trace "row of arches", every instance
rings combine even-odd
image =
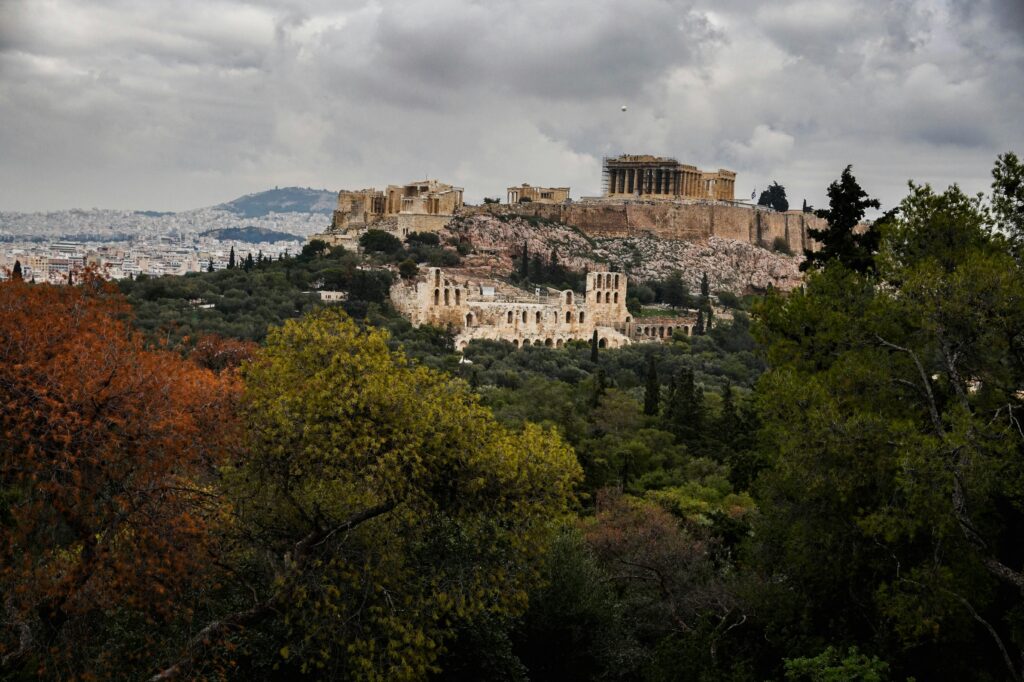
[[[679,327],[665,326],[640,326],[636,327],[636,336],[652,338],[671,338],[676,330],[682,331],[684,335],[690,336],[690,328],[684,325]]]
[[[526,324],[528,320],[528,311],[522,311],[517,314],[510,310],[506,314],[506,323],[512,325],[518,316],[521,320],[522,324]],[[564,317],[565,323],[570,324],[573,318],[573,311],[565,311]],[[542,312],[537,310],[534,314],[534,320],[536,324],[542,323]],[[578,316],[579,323],[585,322],[585,311],[579,311]],[[553,314],[555,323],[558,321],[558,313],[556,310]]]
[[[619,289],[619,274],[603,274],[599,273],[595,275],[596,288],[600,289],[605,288],[610,288]]]
[[[542,340],[538,338],[533,340],[525,339],[521,340],[517,339],[512,339],[512,344],[517,348],[524,348],[529,346],[540,347],[549,347],[559,348],[563,347],[566,342],[573,339],[553,338],[549,337]],[[606,337],[599,339],[599,348],[605,348],[609,345]]]
[[[445,306],[451,306],[451,291],[449,288],[445,288],[443,292],[443,301]],[[433,300],[433,304],[436,306],[440,305],[441,297],[441,290],[436,288],[434,291]],[[454,291],[454,300],[455,306],[461,306],[461,289],[456,288]]]
[[[618,291],[612,292],[604,292],[603,299],[602,298],[602,292],[598,291],[595,295],[596,295],[596,302],[600,304],[601,303],[618,303],[619,299],[619,295]]]

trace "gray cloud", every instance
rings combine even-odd
[[[469,199],[498,195],[511,183],[570,184],[576,196],[598,191],[600,156],[627,151],[665,154],[705,167],[733,167],[741,196],[776,179],[788,187],[793,202],[824,203],[824,187],[850,162],[867,189],[891,205],[903,195],[907,178],[984,190],[995,154],[1014,148],[1024,153],[1024,9],[1019,0],[781,0],[777,2],[690,0],[568,0],[556,3],[528,0],[249,1],[9,0],[0,4],[0,211],[87,206],[179,209],[216,203],[241,193],[285,183],[337,188],[387,184],[429,175],[465,185]]]

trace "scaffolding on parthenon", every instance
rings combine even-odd
[[[601,196],[608,196],[610,188],[610,177],[608,167],[609,156],[603,156],[602,159],[601,184]]]

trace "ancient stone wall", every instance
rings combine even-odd
[[[559,204],[492,204],[462,208],[459,215],[476,215],[480,214],[532,216],[569,225],[592,237],[609,238],[653,237],[670,240],[704,241],[713,236],[770,248],[777,237],[785,240],[793,253],[800,253],[805,247],[814,249],[816,245],[807,235],[807,228],[823,228],[826,222],[812,214],[793,211],[782,213],[758,207],[737,205],[727,202],[691,202],[656,200],[642,201],[589,200]]]

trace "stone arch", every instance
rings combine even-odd
[[[536,347],[540,347],[542,344],[543,343],[541,339],[535,339],[533,343],[534,346]]]
[[[664,338],[665,334],[665,329],[663,326],[658,328],[658,334],[659,338]]]
[[[518,339],[513,339],[512,343],[515,348],[519,348],[519,346],[520,344]]]
[[[524,325],[527,321],[527,312],[524,310],[521,315],[522,322]]]
[[[567,291],[566,294],[566,305],[572,305],[573,303],[573,292],[571,291]]]
[[[615,291],[613,295],[613,302],[617,304],[619,296],[618,291]]]
[[[666,328],[666,337],[671,338],[673,334],[673,329],[671,326],[667,327]]]
[[[535,312],[535,321],[536,325],[541,323],[542,316],[540,311]]]
[[[557,339],[555,344],[557,348],[561,348],[564,344],[564,340],[560,338],[558,339]]]
[[[434,303],[432,303],[436,306],[439,305],[440,299],[440,290],[435,288],[434,293]]]
[[[440,269],[435,269],[434,274],[435,274],[434,281],[435,287],[439,287],[440,285],[440,275],[441,277]]]
[[[466,326],[468,327],[472,326],[473,322],[473,314],[471,313],[467,313],[465,318],[466,322]]]
[[[457,306],[461,305],[461,290],[457,288],[455,290],[455,305]],[[617,293],[616,296],[617,298]]]
[[[597,273],[596,278],[596,288],[599,288],[598,289],[602,288],[602,275]]]
[[[626,324],[630,324],[632,321],[632,320],[631,316],[626,316],[625,318],[625,322]]]
[[[449,307],[450,303],[450,291],[447,287],[444,290],[444,305]]]
[[[619,288],[619,276],[617,273],[614,277],[614,288],[617,289]]]
[[[512,325],[513,321],[513,313],[511,310],[507,312],[507,323]]]
[[[571,323],[571,318],[572,316],[571,311],[566,311],[565,314],[565,320],[566,324]]]
[[[607,338],[601,338],[599,341],[599,348],[607,348],[608,344],[608,342]]]
[[[544,346],[547,347],[552,347],[553,345],[553,340],[550,338],[546,338],[544,342]]]
[[[579,323],[583,324],[585,317],[585,315],[583,311],[580,311],[579,314]]]
[[[463,340],[461,342],[460,340],[458,347],[460,350],[464,350],[467,346],[467,341]]]

